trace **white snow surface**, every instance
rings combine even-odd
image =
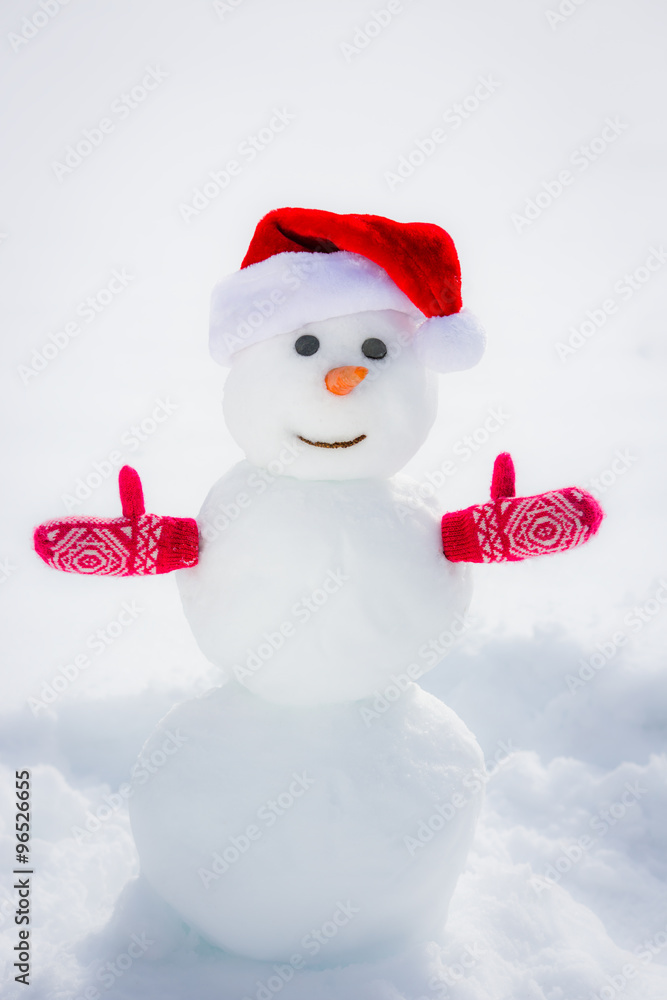
[[[159,0],[67,3],[15,50],[11,39],[40,5],[21,0],[2,6],[4,110],[0,255],[3,318],[4,504],[0,540],[3,634],[0,919],[3,999],[74,1000],[94,986],[104,1000],[267,1000],[424,1000],[662,1000],[667,994],[665,671],[667,575],[665,535],[665,264],[664,9],[649,0],[578,4],[405,1],[380,30],[361,35],[375,8],[348,0],[218,3]],[[405,470],[448,511],[485,500],[494,455],[510,450],[523,495],[577,483],[597,494],[608,514],[596,538],[578,551],[516,564],[475,568],[471,624],[421,684],[457,713],[481,744],[487,764],[486,796],[472,853],[453,893],[446,926],[419,944],[324,970],[233,958],[207,944],[168,910],[139,876],[126,805],[132,770],[146,737],[174,704],[204,693],[221,680],[190,636],[173,579],[95,580],[54,574],[30,550],[33,525],[65,513],[117,513],[116,468],[125,461],[140,469],[149,511],[193,517],[212,483],[243,457],[221,420],[223,373],[207,355],[209,293],[241,261],[257,219],[271,208],[289,204],[439,223],[452,234],[462,261],[463,299],[488,329],[488,351],[477,369],[440,378],[440,413],[425,445]],[[32,985],[14,983],[14,771],[32,770]],[[91,150],[73,168],[53,170],[86,131]]]

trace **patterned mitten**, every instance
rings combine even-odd
[[[442,519],[443,552],[449,561],[456,562],[487,562],[518,561],[529,557],[563,551],[582,544],[596,533],[604,515],[602,509],[594,497],[582,489],[570,487],[528,497],[516,497],[514,468],[510,453],[501,453],[495,460],[491,489],[491,502],[447,514]]]
[[[115,519],[72,516],[47,522],[36,528],[34,535],[34,549],[47,564],[62,571],[90,575],[126,576],[160,574],[198,564],[198,526],[194,519],[168,517],[145,513],[143,494],[140,478],[133,468],[124,465],[119,474],[119,488],[123,516]]]

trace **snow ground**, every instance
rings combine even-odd
[[[5,48],[0,74],[11,101],[5,112],[0,251],[6,335],[3,340],[5,514],[0,531],[4,623],[1,745],[3,819],[0,912],[6,998],[26,995],[13,980],[13,771],[32,768],[34,812],[33,982],[27,995],[42,1000],[80,997],[92,975],[103,998],[306,998],[504,1000],[660,1000],[667,995],[665,660],[664,312],[666,266],[633,275],[665,240],[664,8],[647,0],[574,3],[534,2],[403,0],[391,23],[356,54],[341,48],[383,3],[236,0],[236,4],[150,0],[67,4],[15,52],[10,38],[39,4],[12,0],[0,13]],[[437,222],[453,233],[462,259],[465,301],[488,325],[489,351],[477,370],[443,378],[441,413],[430,439],[408,469],[421,482],[435,477],[447,458],[457,466],[440,491],[444,511],[484,499],[495,453],[512,451],[522,494],[575,483],[597,490],[608,515],[597,538],[582,550],[533,562],[477,569],[473,628],[423,684],[453,707],[476,734],[490,763],[487,801],[474,848],[440,939],[373,963],[296,974],[281,986],[272,967],[223,957],[175,922],[141,884],[124,806],[77,841],[72,833],[116,795],[151,727],[175,701],[204,690],[217,679],[190,637],[172,580],[91,580],[55,576],[32,555],[29,538],[34,524],[66,512],[63,497],[117,450],[141,472],[150,511],[194,515],[212,482],[239,456],[221,421],[222,372],[206,356],[207,297],[217,278],[237,267],[258,217],[284,203]],[[186,223],[179,207],[273,117],[275,107],[294,117],[197,217]],[[78,167],[58,181],[52,163],[109,114],[115,127]],[[402,183],[384,176],[439,126],[447,139]],[[46,709],[29,705],[67,664],[88,650],[91,662]],[[82,329],[42,370],[26,376],[32,353],[78,317]],[[133,279],[90,323],[76,308],[124,269]],[[530,224],[511,219],[564,169],[574,178]],[[123,601],[141,609],[116,639],[92,653],[87,639],[116,620]],[[614,310],[573,352],[560,357],[556,346],[611,300]],[[115,104],[150,68],[166,74],[141,104],[125,113]],[[109,515],[118,508],[111,475],[75,510]],[[583,168],[577,150],[601,135],[610,117],[618,135]],[[126,954],[134,936],[151,943],[119,977],[103,967]],[[481,77],[491,92],[465,120],[446,112],[473,95]],[[150,419],[160,399],[164,419],[140,440],[132,428]],[[499,431],[482,431],[490,409],[503,414]]]

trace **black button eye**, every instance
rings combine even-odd
[[[295,349],[298,354],[305,356],[309,356],[314,354],[318,351],[320,344],[318,338],[312,335],[302,335],[295,341]]]
[[[367,358],[374,359],[381,359],[385,357],[387,353],[387,348],[384,342],[377,338],[367,338],[362,345],[362,352]]]

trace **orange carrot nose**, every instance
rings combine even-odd
[[[365,378],[368,373],[368,369],[364,367],[344,366],[330,370],[325,377],[325,383],[328,390],[334,394],[342,396],[349,393]]]

